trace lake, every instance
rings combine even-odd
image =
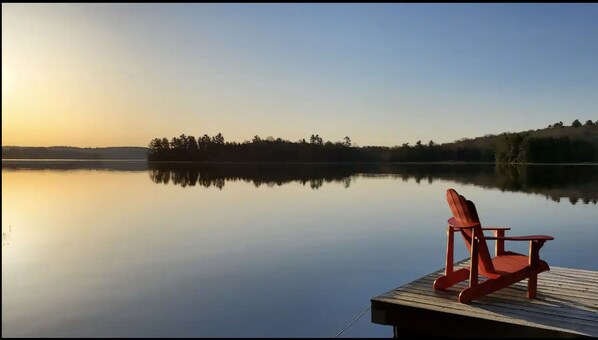
[[[453,188],[476,203],[483,225],[513,227],[507,235],[548,234],[556,238],[543,247],[540,254],[550,265],[598,270],[598,166],[497,166],[490,164],[385,164],[307,165],[175,164],[135,161],[2,161],[2,336],[53,336],[294,337],[332,337],[365,309],[373,297],[445,266],[445,228],[450,212],[445,199],[446,188]],[[369,311],[342,336],[392,337],[392,328],[371,324]],[[506,249],[527,254],[527,242],[506,243]],[[456,260],[467,256],[463,242],[456,240]]]

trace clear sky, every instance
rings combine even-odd
[[[441,142],[487,134],[540,128],[560,120],[569,125],[575,118],[598,120],[598,4],[251,4],[2,4],[2,145],[146,146],[151,138],[223,133],[226,140],[247,141],[255,135],[280,137],[294,141],[317,133],[326,140],[337,141],[348,135],[358,145],[398,145],[419,140]]]

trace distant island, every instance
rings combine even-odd
[[[340,141],[325,141],[317,134],[313,134],[308,138],[293,142],[280,138],[255,136],[251,141],[237,142],[226,142],[221,132],[213,136],[204,135],[199,137],[183,135],[169,139],[165,138],[155,138],[151,140],[148,147],[111,147],[85,148],[61,146],[41,147],[2,146],[2,159],[146,159],[150,161],[238,162],[328,162],[332,163],[349,162],[469,162],[514,163],[583,163],[598,162],[598,121],[587,120],[584,124],[576,120],[569,126],[565,126],[561,121],[542,129],[494,135],[488,135],[471,139],[465,138],[449,143],[437,144],[431,140],[426,143],[419,141],[412,145],[408,143],[391,147],[385,146],[355,146],[350,137],[346,136]]]
[[[504,133],[497,135],[488,135],[472,139],[462,139],[451,143],[437,144],[431,140],[425,144],[418,140],[413,146],[408,143],[393,147],[377,146],[353,146],[350,137],[346,136],[342,141],[325,141],[317,134],[312,134],[309,138],[293,142],[279,138],[255,136],[251,141],[240,142],[225,142],[224,136],[220,133],[212,137],[205,135],[198,137],[182,135],[171,139],[163,138],[154,138],[149,144],[148,161],[242,162],[425,162],[485,162],[508,163],[579,163],[598,162],[598,121],[594,122],[589,120],[583,125],[576,119],[571,126],[565,126],[561,121],[546,128],[515,133]]]
[[[146,159],[148,153],[148,149],[144,147],[108,147],[86,148],[60,146],[42,147],[2,146],[2,159]]]

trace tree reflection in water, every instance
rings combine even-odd
[[[2,161],[2,171],[37,170],[68,171],[81,169],[88,170],[138,172],[148,171],[152,181],[156,183],[177,185],[183,187],[201,186],[206,188],[213,187],[223,189],[227,181],[241,181],[252,183],[256,188],[265,185],[269,187],[281,186],[287,183],[296,182],[314,189],[318,189],[327,183],[335,182],[340,183],[346,188],[350,188],[353,179],[360,177],[379,177],[400,179],[406,181],[432,183],[436,180],[445,180],[505,191],[520,192],[542,195],[556,202],[567,201],[571,204],[598,204],[598,165],[508,165],[457,163],[450,164],[412,163],[192,163],[119,161]]]
[[[287,183],[296,182],[306,185],[313,189],[318,189],[326,183],[339,182],[346,188],[350,187],[352,179],[358,177],[382,177],[399,178],[404,181],[414,180],[417,184],[423,181],[431,184],[435,180],[447,180],[489,188],[497,188],[503,191],[523,192],[533,194],[541,194],[557,202],[566,198],[571,203],[596,204],[598,200],[598,166],[590,165],[505,165],[483,164],[234,164],[212,163],[148,163],[150,177],[155,183],[172,184],[184,187],[200,185],[207,188],[212,186],[222,189],[227,181],[241,181],[253,183],[257,187],[264,185],[270,187],[283,185]]]

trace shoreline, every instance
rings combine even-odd
[[[412,162],[243,162],[225,161],[221,162],[215,161],[150,161],[146,159],[139,158],[121,159],[99,159],[67,158],[2,158],[2,162],[92,162],[145,162],[149,164],[161,164],[165,163],[188,164],[237,164],[241,165],[248,164],[273,164],[322,165],[339,165],[362,164],[412,164],[431,165],[435,164],[440,165],[526,165],[540,165],[583,166],[598,166],[598,162],[586,163],[507,163],[485,162],[448,161]]]

